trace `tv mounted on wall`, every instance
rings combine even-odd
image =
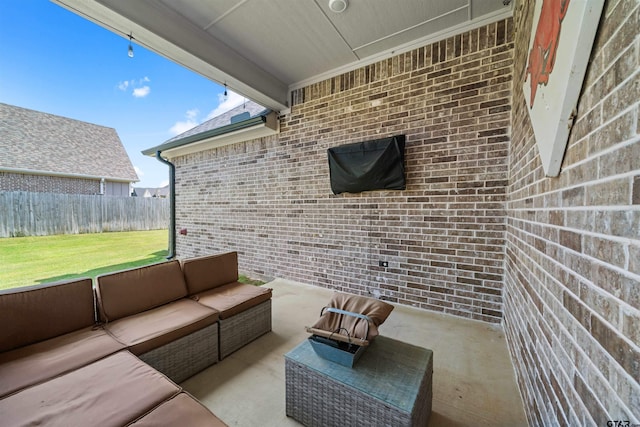
[[[343,145],[328,149],[328,156],[331,188],[334,195],[346,192],[354,193],[377,190],[404,190],[406,186],[404,168],[404,158],[405,134],[381,139]]]

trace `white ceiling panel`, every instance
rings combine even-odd
[[[209,33],[237,51],[243,52],[248,57],[260,64],[268,72],[283,74],[283,81],[297,81],[319,72],[324,72],[347,62],[358,60],[321,10],[313,2],[280,0],[251,0],[246,2],[208,29]]]
[[[464,8],[434,19],[406,29],[402,32],[361,47],[354,52],[361,58],[366,58],[379,52],[389,50],[411,42],[414,40],[423,38],[430,34],[438,33],[455,26],[463,24],[466,20],[468,10]]]
[[[192,22],[197,26],[204,29],[212,22],[222,16],[238,4],[243,2],[236,0],[160,0],[168,8],[172,9]]]
[[[444,2],[422,1],[375,1],[375,7],[371,7],[373,2],[361,1],[351,1],[347,12],[338,14],[331,12],[328,8],[328,4],[318,0],[318,2],[324,9],[336,28],[351,47],[355,49],[380,39],[387,38],[395,34],[401,33],[405,30],[433,20],[460,9],[468,10],[468,0],[453,0]]]
[[[496,11],[496,8],[503,7],[508,8],[512,6],[502,4],[502,0],[499,1],[499,4],[494,3],[493,1],[479,0],[474,0],[470,2],[471,4],[471,19],[476,19]],[[512,0],[508,0],[507,3],[510,4]]]

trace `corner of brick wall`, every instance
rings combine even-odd
[[[609,420],[640,422],[640,191],[640,71],[640,2],[620,0],[606,2],[565,157],[559,178],[544,178],[522,90],[534,2],[519,1],[513,18],[516,26],[512,138],[508,195],[505,288],[505,329],[530,425],[589,425],[606,426]]]

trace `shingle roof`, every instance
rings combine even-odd
[[[133,192],[136,196],[140,197],[144,197],[147,191],[151,197],[168,197],[170,193],[170,188],[168,185],[163,187],[134,187]]]
[[[155,155],[158,151],[162,152],[206,140],[210,138],[222,136],[265,123],[272,111],[250,100],[245,100],[244,103],[201,124],[166,141],[160,145],[146,149],[141,152],[145,155]]]
[[[102,177],[113,180],[138,181],[137,175],[115,129],[37,111],[0,103],[0,149],[2,153],[0,157],[0,169],[20,169],[45,173],[94,177]]]
[[[170,143],[179,140],[184,139],[190,136],[199,134],[231,124],[231,119],[236,116],[248,112],[249,116],[242,119],[247,119],[256,117],[267,111],[264,107],[250,100],[246,100],[245,103],[213,118],[187,131],[164,142],[164,144]]]

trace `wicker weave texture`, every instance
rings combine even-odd
[[[219,319],[220,331],[220,359],[222,359],[238,349],[262,335],[272,330],[271,299],[256,306],[235,315],[227,319]]]
[[[377,426],[427,426],[431,409],[432,398],[430,388],[424,387],[420,394],[413,413],[407,413],[385,404],[379,400],[368,396],[353,388],[344,385],[315,372],[304,366],[286,359],[285,363],[286,379],[286,415],[295,419],[308,427]]]
[[[318,356],[306,341],[285,355],[286,401],[286,414],[307,426],[427,426],[431,414],[433,359],[431,351],[384,337],[378,337],[353,369],[326,360]]]
[[[140,359],[161,372],[175,382],[179,383],[210,366],[218,362],[218,324],[216,323],[199,330],[139,356]]]
[[[427,375],[424,376],[421,383],[418,395],[416,400],[418,407],[412,414],[410,426],[428,426],[429,421],[432,410],[433,390],[432,391],[433,358],[431,358],[427,370]]]

